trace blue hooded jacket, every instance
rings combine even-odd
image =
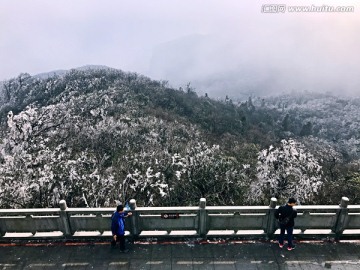
[[[127,215],[127,213],[121,212],[123,213],[115,212],[114,213],[112,217],[112,223],[111,225],[112,235],[124,235],[125,233],[125,218]]]

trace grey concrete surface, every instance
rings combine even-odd
[[[109,243],[62,243],[44,244],[26,243],[14,245],[8,244],[0,244],[0,269],[122,269],[212,269],[227,270],[246,269],[302,269],[306,270],[325,269],[339,269],[343,270],[360,269],[360,241],[342,242],[298,242],[295,250],[287,252],[286,247],[280,249],[276,242],[245,241],[221,242],[212,241],[203,243],[187,242],[156,243],[138,242],[129,245],[129,253],[121,253],[118,248],[112,249]]]

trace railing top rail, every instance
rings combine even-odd
[[[251,210],[264,210],[264,211],[269,209],[269,206],[207,206],[206,209],[212,211],[212,210],[219,211],[232,211]]]
[[[49,214],[61,212],[61,208],[29,208],[27,209],[0,209],[0,215],[29,214]],[[206,206],[206,210],[211,211],[264,211],[269,209],[269,206]],[[180,212],[182,211],[187,212],[196,211],[200,209],[199,206],[195,206],[185,207],[180,206],[178,207],[137,207],[134,211],[141,212],[158,212],[165,211],[169,212],[173,211]],[[115,211],[115,207],[107,207],[105,208],[66,208],[65,211],[75,213],[111,213]],[[299,205],[294,207],[295,209],[300,210],[311,210],[315,211],[328,210],[336,210],[340,209],[340,205]],[[354,211],[360,210],[360,205],[349,205],[347,208]],[[278,205],[276,208],[280,207]]]
[[[102,213],[107,212],[111,213],[115,211],[116,209],[116,207],[108,207],[106,208],[66,208],[66,210],[64,211],[71,212],[76,212],[93,213]]]
[[[294,209],[299,210],[314,210],[312,211],[319,210],[336,210],[340,209],[340,206],[338,205],[298,205],[300,206],[295,206]]]
[[[52,213],[56,213],[61,211],[60,208],[30,208],[28,209],[0,209],[0,215],[17,214],[41,214],[41,213],[45,214]]]
[[[135,210],[139,212],[151,212],[168,211],[195,211],[199,210],[199,207],[197,206],[193,206],[189,207],[137,207]]]

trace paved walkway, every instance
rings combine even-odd
[[[248,270],[259,269],[360,269],[360,241],[331,243],[327,242],[299,242],[294,252],[279,248],[275,242],[266,242],[252,241],[238,242],[221,243],[214,242],[202,243],[187,243],[183,242],[171,243],[147,243],[141,242],[129,245],[130,249],[129,253],[120,253],[118,248],[112,250],[109,243],[58,244],[49,244],[10,245],[0,244],[0,269],[136,269],[216,269],[227,270],[244,269]]]

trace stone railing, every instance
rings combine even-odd
[[[201,198],[199,206],[193,207],[137,207],[135,199],[130,201],[130,211],[134,214],[126,219],[126,235],[135,238],[168,238],[172,237],[199,238],[203,239],[212,237],[231,238],[261,238],[272,239],[278,232],[278,227],[274,215],[277,205],[277,199],[272,197],[269,206],[206,206],[206,198]],[[61,201],[59,209],[6,209],[0,210],[0,240],[5,241],[16,239],[65,239],[106,238],[111,236],[110,225],[113,208],[68,208],[65,201]],[[298,215],[296,222],[294,233],[298,238],[332,238],[336,239],[360,237],[360,205],[348,205],[349,199],[343,196],[340,205],[329,205],[297,206]]]

